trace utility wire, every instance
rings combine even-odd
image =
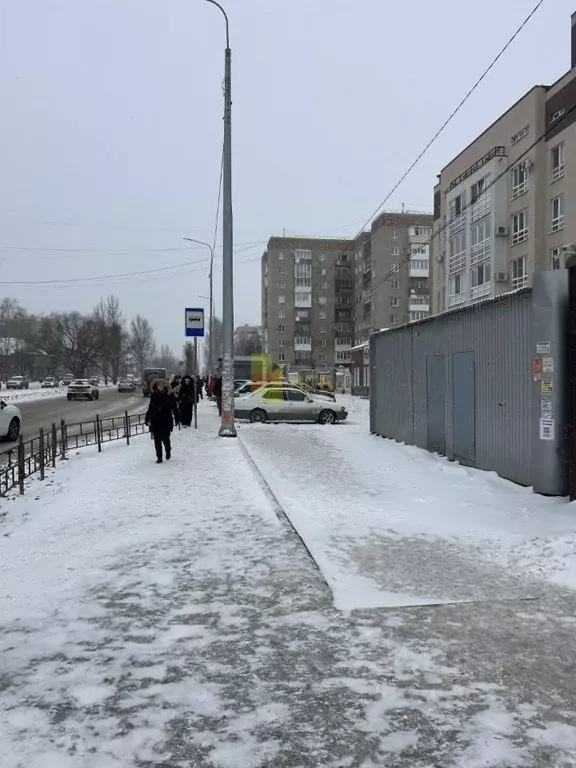
[[[351,240],[355,240],[365,229],[365,228],[382,209],[386,203],[430,148],[461,109],[488,74],[507,50],[542,5],[545,0],[539,0],[537,3],[496,56],[465,95],[460,102],[448,117],[412,163],[402,175],[382,201],[361,227]],[[338,261],[338,256],[328,268],[328,271],[332,270],[336,265]]]
[[[419,249],[426,247],[453,222],[457,219],[469,208],[478,202],[478,200],[500,180],[543,140],[547,137],[548,133],[556,129],[558,125],[566,119],[576,108],[575,104],[560,118],[550,126],[529,146],[512,162],[511,162],[479,193],[478,197],[464,205],[459,213],[449,219],[437,229],[427,241],[418,245]],[[376,289],[390,278],[398,273],[399,269],[411,259],[417,252],[410,254],[399,263],[396,269],[390,271],[385,275],[366,292],[371,295]]]

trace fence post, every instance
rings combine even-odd
[[[43,480],[45,479],[45,458],[46,460],[45,451],[45,444],[44,429],[42,426],[39,431],[40,449],[39,456],[40,454],[40,479]]]
[[[24,494],[25,465],[24,441],[22,434],[21,436],[20,434],[18,442],[18,458],[19,480],[19,488],[20,496]]]
[[[61,459],[64,460],[66,459],[66,452],[67,448],[66,441],[67,443],[66,431],[66,427],[65,420],[61,418]]]
[[[125,412],[125,425],[126,437],[127,445],[130,445],[130,421],[127,409]]]
[[[57,429],[55,421],[52,425],[52,467],[54,468],[56,467],[57,447]]]
[[[101,452],[102,448],[101,441],[101,430],[100,419],[99,415],[96,415],[96,428],[97,438],[98,448],[98,452]]]

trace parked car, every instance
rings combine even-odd
[[[262,423],[268,421],[306,421],[317,422],[321,424],[333,424],[347,418],[348,413],[344,406],[338,406],[318,397],[309,395],[299,388],[291,386],[273,386],[268,388],[263,387],[251,394],[235,400],[235,415],[241,419],[247,419],[253,423]]]
[[[321,390],[315,390],[307,384],[292,384],[280,381],[272,381],[270,382],[247,382],[240,386],[235,392],[235,398],[245,396],[256,391],[287,386],[300,390],[311,396],[326,400],[332,402],[337,402],[333,393]]]
[[[47,388],[45,389],[52,388],[58,388],[59,384],[58,380],[52,376],[48,376],[43,379],[41,385],[41,389]]]
[[[88,380],[86,379],[73,379],[68,387],[67,394],[67,399],[70,401],[74,399],[78,399],[99,400],[99,388]]]
[[[123,378],[118,381],[117,389],[118,387],[118,392],[129,392],[133,393],[135,390],[135,383],[133,379]]]
[[[5,438],[12,442],[16,441],[19,436],[21,428],[22,420],[21,412],[15,405],[9,404],[4,401],[0,401],[0,437]]]
[[[17,375],[9,379],[6,385],[7,389],[29,389],[29,381],[27,377],[21,375]]]

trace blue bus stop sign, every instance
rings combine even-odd
[[[205,335],[204,322],[204,308],[185,308],[185,333],[186,337],[202,337]]]

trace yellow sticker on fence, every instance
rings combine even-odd
[[[541,394],[545,396],[550,396],[553,392],[553,382],[550,380],[541,380]]]

